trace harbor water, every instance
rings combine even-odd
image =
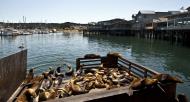
[[[75,62],[77,57],[83,57],[85,54],[94,53],[102,55],[106,55],[109,52],[119,52],[128,59],[136,62],[162,73],[168,73],[181,78],[184,82],[183,84],[179,84],[177,90],[178,93],[185,93],[190,100],[190,48],[182,46],[178,44],[172,44],[166,41],[155,40],[134,38],[135,37],[113,36],[84,36],[83,34],[75,33],[53,33],[51,34],[38,34],[23,36],[0,36],[0,58],[4,57],[11,54],[19,51],[20,49],[18,47],[24,44],[24,47],[28,49],[28,69],[36,67],[36,73],[40,73],[48,69],[49,66],[55,67],[60,65],[64,63],[71,63],[75,68]]]

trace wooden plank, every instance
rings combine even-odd
[[[99,59],[95,60],[80,60],[80,63],[91,62],[93,62],[102,61]]]
[[[94,64],[82,64],[83,67],[88,66],[100,66],[102,64],[100,63],[96,63]]]
[[[25,86],[23,84],[23,82],[11,96],[8,100],[7,102],[13,102],[16,97],[22,92]]]
[[[146,70],[142,69],[141,69],[133,65],[131,65],[131,68],[139,72],[144,74],[144,71]]]
[[[84,94],[73,96],[68,97],[60,99],[58,99],[47,101],[48,102],[81,102],[93,100],[102,98],[109,97],[116,95],[126,94],[129,93],[129,89],[127,85],[126,87],[117,88],[109,90],[102,91],[90,93]]]
[[[1,59],[0,60],[0,65],[1,63],[0,67],[1,71],[0,69],[0,77],[1,75],[0,81],[1,85],[0,83],[0,101],[3,102],[8,100],[8,99],[18,87],[22,82],[24,79],[26,75],[27,59],[27,50],[21,50],[20,52],[13,54],[9,56],[5,57]],[[11,85],[10,83],[11,81]]]

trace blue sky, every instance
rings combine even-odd
[[[140,10],[147,10],[164,11],[179,10],[183,5],[186,9],[186,7],[190,6],[190,0],[0,0],[0,21],[11,22],[17,22],[22,21],[23,16],[25,16],[28,23],[29,22],[54,22],[59,23],[66,22],[70,22],[85,23],[93,21],[99,21],[111,19],[116,18],[131,19],[131,15],[136,13]]]

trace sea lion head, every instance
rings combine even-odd
[[[28,101],[33,100],[36,96],[37,98],[37,95],[34,89],[30,88],[26,90],[25,93],[27,100],[30,100]]]
[[[57,67],[56,71],[59,73],[61,72],[61,67]]]

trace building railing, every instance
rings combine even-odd
[[[178,18],[169,20],[166,22],[161,22],[157,23],[157,25],[156,29],[160,30],[175,29],[179,30],[182,29],[190,29],[190,17],[186,17],[182,18]]]

